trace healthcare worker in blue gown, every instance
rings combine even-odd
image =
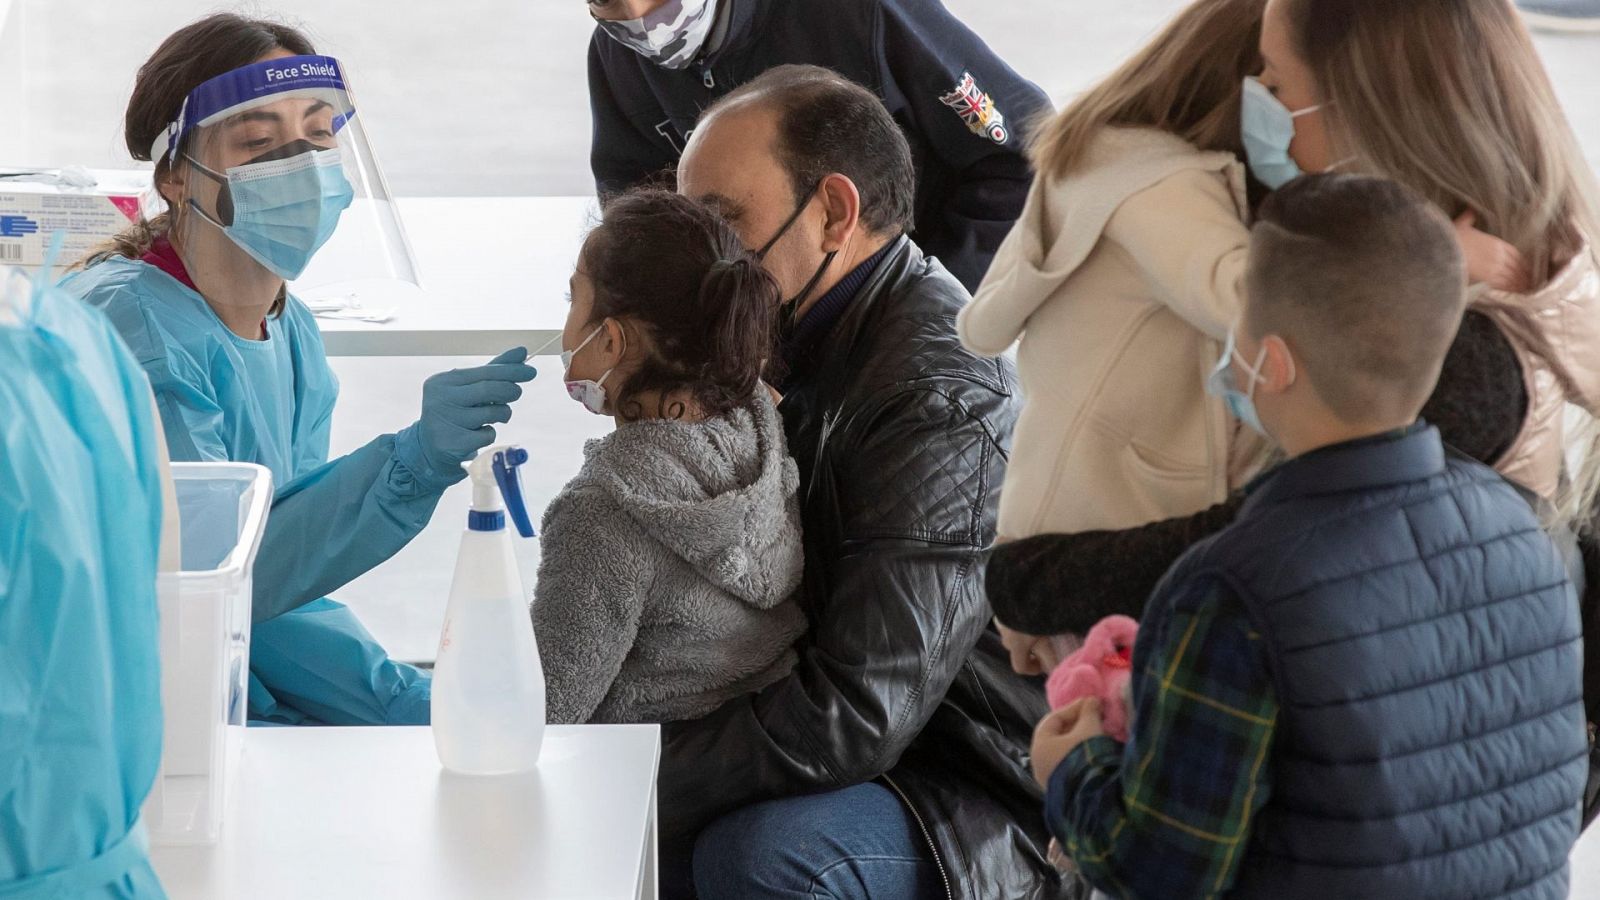
[[[342,211],[361,198],[380,197],[383,189],[337,60],[317,55],[303,34],[281,25],[222,13],[172,34],[140,70],[126,115],[126,142],[134,157],[156,161],[154,180],[168,211],[124,234],[64,285],[108,315],[152,382],[173,460],[249,461],[269,467],[278,488],[255,566],[249,703],[252,720],[288,724],[426,724],[429,720],[430,675],[390,659],[350,611],[325,596],[394,554],[426,526],[444,489],[465,476],[461,464],[489,444],[533,373],[519,347],[480,367],[443,373],[426,381],[419,421],[329,462],[330,423],[338,390],[313,315],[286,288],[340,225]]]
[[[166,896],[148,862],[139,812],[158,772],[162,729],[158,651],[156,580],[163,516],[161,436],[146,379],[104,316],[61,291],[36,289],[16,270],[0,266],[0,897],[147,900]],[[176,540],[169,548],[170,568],[176,568]]]

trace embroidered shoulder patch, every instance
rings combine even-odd
[[[1005,123],[1005,117],[995,105],[993,98],[980,89],[970,72],[964,72],[953,91],[940,97],[941,102],[953,109],[975,135],[988,138],[998,144],[1005,144],[1009,136]]]

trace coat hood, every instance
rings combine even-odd
[[[615,433],[587,444],[584,477],[607,493],[644,531],[716,585],[757,608],[769,608],[788,598],[797,589],[803,564],[798,497],[798,471],[787,450],[781,418],[764,388],[751,402],[720,417],[702,422],[647,420],[623,424]]]

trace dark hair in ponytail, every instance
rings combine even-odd
[[[780,288],[727,223],[714,210],[690,198],[659,190],[635,190],[610,199],[584,246],[580,265],[595,289],[593,321],[616,317],[643,331],[649,348],[641,367],[616,389],[616,408],[626,419],[639,418],[643,412],[636,398],[645,392],[686,392],[708,417],[720,416],[749,402],[759,389],[766,363],[773,353]],[[683,411],[664,408],[658,414],[675,418]]]
[[[314,44],[301,31],[281,23],[220,12],[191,23],[166,38],[138,72],[124,119],[124,142],[133,160],[150,161],[151,144],[177,117],[188,94],[203,83],[219,75],[252,64],[273,51],[282,50],[297,55],[314,55]],[[138,259],[171,227],[171,214],[162,214],[149,221],[143,218],[90,253],[79,265],[90,266],[115,255]],[[157,185],[169,175],[171,158],[187,148],[180,146],[156,163],[155,178]],[[281,295],[268,314],[279,315],[285,302]]]

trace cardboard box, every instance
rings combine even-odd
[[[139,219],[143,199],[153,191],[151,170],[89,170],[78,168],[63,170],[42,170],[36,174],[0,176],[0,263],[32,267],[42,266],[55,231],[65,231],[65,241],[57,266],[63,266],[80,258]]]

